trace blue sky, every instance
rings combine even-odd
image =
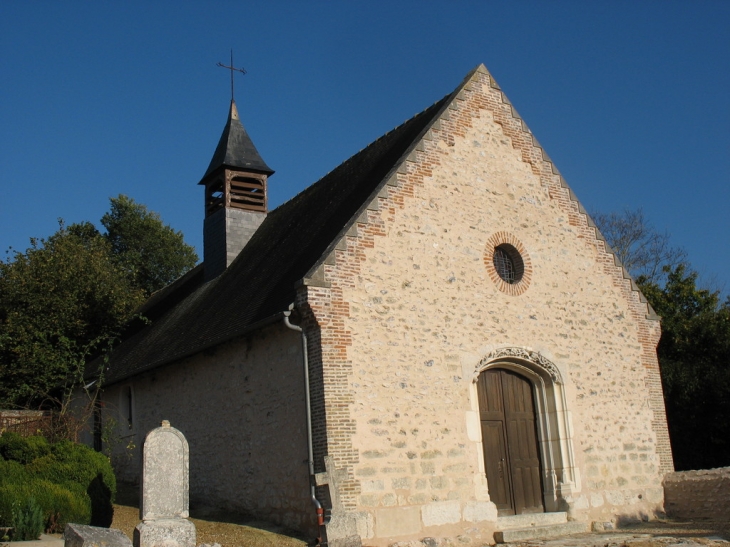
[[[228,72],[214,65],[234,52],[234,62],[249,72],[236,80],[236,99],[242,120],[265,160],[277,172],[270,180],[270,206],[281,204],[385,132],[449,93],[480,62],[487,66],[587,209],[608,212],[642,207],[649,221],[688,251],[691,263],[705,278],[730,287],[730,1],[563,1],[385,2],[363,2],[88,2],[1,2],[0,13],[0,249],[26,249],[30,238],[53,234],[60,216],[68,223],[89,219],[97,224],[112,196],[125,193],[156,211],[202,253],[203,196],[198,183],[211,158],[226,119],[230,91]]]

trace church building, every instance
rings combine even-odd
[[[660,334],[660,320],[613,253],[562,176],[485,67],[480,65],[451,93],[375,141],[275,210],[268,210],[267,189],[274,172],[262,158],[242,124],[233,101],[222,137],[200,182],[204,195],[204,262],[150,298],[141,311],[150,321],[133,329],[111,355],[103,375],[103,417],[115,425],[120,441],[110,447],[120,480],[140,481],[140,448],[147,432],[168,419],[190,442],[190,509],[219,508],[275,522],[336,546],[386,546],[395,542],[449,537],[469,546],[508,540],[535,530],[560,534],[590,530],[591,524],[652,517],[663,510],[662,475],[673,470],[656,349]]]

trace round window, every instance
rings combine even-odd
[[[517,283],[522,279],[524,272],[524,263],[517,249],[511,245],[507,244],[501,244],[494,249],[493,261],[495,270],[501,279],[505,282],[511,284]]]
[[[529,287],[532,275],[532,265],[528,254],[521,242],[513,235],[507,232],[497,232],[490,237],[486,244],[484,254],[484,262],[490,277],[500,291],[513,296],[517,296],[525,292]]]

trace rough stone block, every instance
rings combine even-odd
[[[421,529],[421,516],[418,506],[410,506],[406,507],[398,507],[378,509],[375,514],[375,520],[376,532],[378,537],[394,537],[418,533]]]
[[[134,533],[134,547],[196,547],[196,530],[193,523],[185,519],[175,519],[161,519],[143,522],[136,527]]]
[[[434,502],[422,507],[422,519],[424,526],[432,526],[455,523],[461,521],[461,509],[459,501]]]
[[[479,501],[467,502],[463,511],[463,517],[465,521],[473,522],[492,521],[497,521],[498,516],[496,507],[493,502]]]
[[[362,538],[372,538],[374,535],[374,519],[372,514],[368,512],[363,511],[353,514],[356,524],[357,534]]]
[[[588,532],[589,526],[587,523],[577,522],[568,522],[563,524],[506,530],[495,532],[494,537],[495,541],[499,543],[506,543],[523,541],[537,539],[544,539]]]
[[[68,523],[64,530],[64,547],[131,547],[132,543],[129,539],[122,531],[117,529],[96,527],[78,524]]]

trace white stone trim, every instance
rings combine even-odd
[[[538,439],[541,453],[545,509],[550,512],[567,510],[574,493],[581,491],[579,474],[574,462],[572,418],[567,406],[563,377],[557,365],[538,352],[526,347],[509,346],[496,349],[490,352],[475,365],[471,385],[472,412],[479,414],[477,388],[477,381],[481,373],[488,369],[497,367],[511,370],[525,377],[533,384],[537,419]],[[479,439],[475,442],[478,452],[480,479],[476,483],[486,482],[486,470],[484,462],[481,430],[479,430]]]

